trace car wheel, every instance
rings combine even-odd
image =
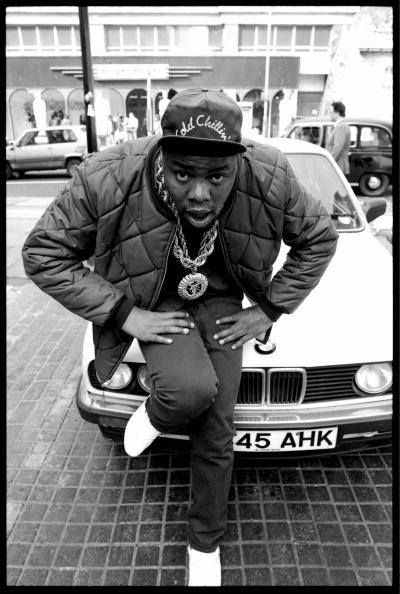
[[[7,161],[6,163],[6,179],[8,180],[12,178],[13,176],[13,171],[11,166]]]
[[[78,159],[70,159],[67,164],[66,166],[67,172],[70,177],[72,177],[77,167],[80,165],[81,161]]]
[[[359,182],[359,186],[360,190],[364,195],[377,197],[383,195],[387,189],[389,185],[389,178],[387,175],[378,173],[369,173],[362,176]]]

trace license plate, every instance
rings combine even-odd
[[[327,428],[321,428],[297,430],[241,431],[237,431],[233,439],[234,451],[257,452],[281,451],[283,452],[305,450],[322,450],[334,448],[336,446],[338,427],[329,427]]]

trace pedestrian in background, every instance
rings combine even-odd
[[[62,120],[61,125],[70,125],[71,123],[69,116],[69,114],[65,114],[64,118]]]
[[[137,138],[138,121],[136,117],[134,116],[133,112],[129,112],[129,116],[128,116],[126,124],[127,136],[127,140],[132,140]]]
[[[116,127],[113,117],[110,113],[107,118],[106,127],[106,146],[109,147],[113,146],[115,144],[114,135]]]
[[[348,124],[344,121],[345,115],[345,105],[341,102],[333,102],[331,105],[331,117],[335,123],[328,136],[327,143],[327,148],[335,160],[342,171],[346,175],[350,172],[349,159],[348,153],[349,153],[351,137],[350,128]]]
[[[192,89],[180,92],[170,101],[162,119],[162,136],[145,137],[90,156],[76,170],[73,178],[44,213],[24,243],[23,258],[26,274],[42,289],[73,312],[92,322],[95,351],[95,369],[100,383],[106,384],[136,337],[150,371],[153,386],[150,395],[128,420],[124,436],[124,448],[131,457],[139,456],[161,433],[175,433],[186,427],[191,439],[191,474],[192,502],[189,512],[189,586],[221,586],[220,544],[227,527],[228,500],[233,466],[234,409],[240,384],[243,345],[256,337],[265,343],[272,325],[283,314],[291,314],[318,283],[335,252],[338,234],[327,210],[299,185],[286,157],[276,148],[241,139],[242,113],[236,102],[223,92]],[[291,246],[285,262],[273,278],[272,272],[282,241]],[[94,253],[94,272],[82,263]],[[242,309],[244,293],[253,301],[250,307]]]

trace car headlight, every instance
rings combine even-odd
[[[376,363],[374,364],[367,364],[360,367],[355,376],[355,380],[356,384],[362,391],[373,394],[377,394],[385,391],[392,385],[392,366],[388,363]]]
[[[137,375],[137,380],[142,389],[149,393],[150,393],[152,384],[149,371],[146,365],[142,365],[138,368]]]
[[[125,363],[121,363],[116,370],[111,378],[102,384],[102,387],[117,390],[123,389],[128,386],[132,379],[133,373],[129,365]]]

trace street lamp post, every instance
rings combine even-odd
[[[268,138],[270,126],[270,112],[271,104],[269,110],[268,107],[269,77],[270,69],[270,57],[271,23],[271,18],[272,10],[269,6],[268,16],[267,37],[266,57],[265,74],[264,99],[263,128],[263,136]]]
[[[95,120],[93,84],[92,63],[90,47],[90,38],[88,20],[88,6],[79,6],[79,17],[80,35],[82,59],[83,82],[83,86],[85,102],[86,129],[87,141],[87,148],[89,153],[98,151],[97,143],[96,126]]]

